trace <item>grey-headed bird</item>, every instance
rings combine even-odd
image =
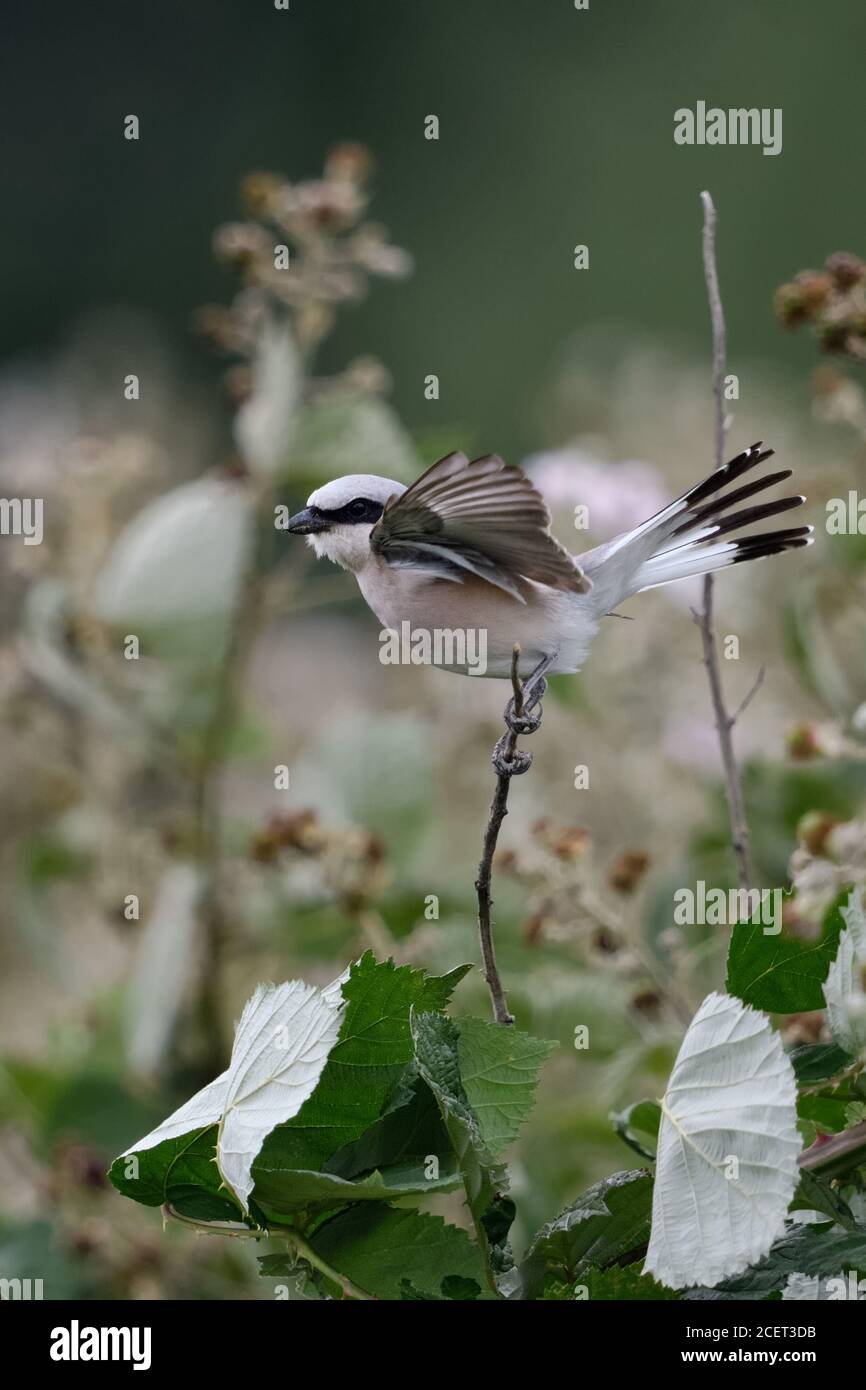
[[[730,509],[791,476],[791,469],[763,475],[727,491],[727,487],[773,455],[758,442],[716,470],[641,525],[581,555],[573,556],[550,534],[550,515],[544,500],[522,471],[491,455],[472,460],[455,452],[436,462],[408,488],[391,479],[365,474],[343,476],[312,492],[305,509],[288,520],[288,530],[307,536],[314,550],[355,575],[364,599],[385,629],[398,630],[407,622],[412,631],[485,631],[488,676],[509,676],[515,642],[520,644],[520,677],[536,679],[543,671],[573,673],[582,667],[601,618],[637,592],[810,544],[812,527],[802,526],[735,537],[743,528],[802,505],[801,495]],[[467,674],[465,664],[446,667]]]

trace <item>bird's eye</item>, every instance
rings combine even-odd
[[[366,514],[367,504],[365,499],[355,499],[349,503],[348,510],[350,514],[353,518],[362,519]]]

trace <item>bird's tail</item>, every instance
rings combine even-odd
[[[762,450],[760,441],[715,471],[640,526],[602,546],[581,561],[606,607],[642,590],[811,544],[812,526],[802,526],[737,537],[736,533],[755,523],[803,505],[805,498],[799,495],[746,506],[731,512],[731,508],[791,476],[791,469],[764,475],[728,492],[723,489],[774,454],[772,449]]]

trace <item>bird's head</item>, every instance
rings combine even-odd
[[[359,474],[341,477],[326,484],[310,495],[305,509],[290,518],[287,529],[292,533],[306,535],[318,558],[324,556],[347,570],[359,571],[370,557],[369,539],[372,528],[379,519],[389,498],[406,490],[403,484],[377,475]]]

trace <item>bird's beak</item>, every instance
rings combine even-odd
[[[304,535],[328,530],[330,524],[328,520],[317,513],[316,508],[306,508],[290,518],[286,529],[291,533]]]

